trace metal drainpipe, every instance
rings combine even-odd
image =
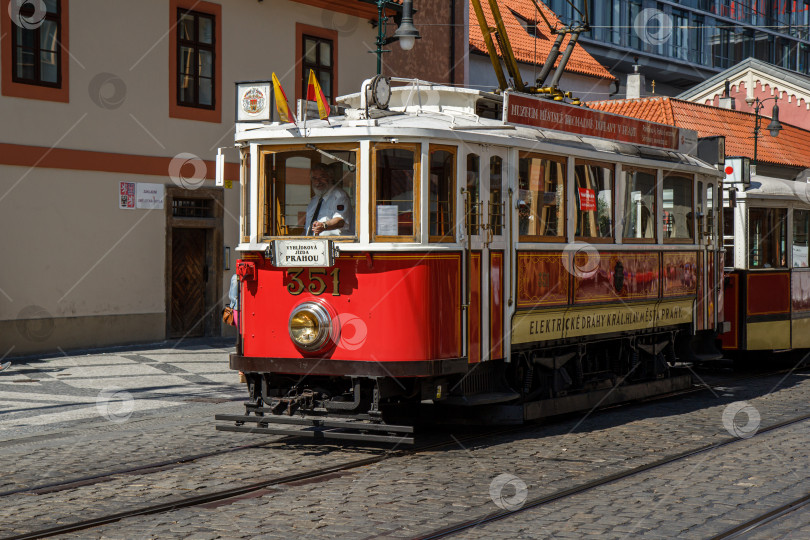
[[[456,32],[455,28],[456,18],[456,0],[451,0],[450,3],[450,85],[455,84],[455,46]]]

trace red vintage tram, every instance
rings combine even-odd
[[[690,377],[672,368],[677,358],[692,359],[701,335],[714,337],[722,322],[722,239],[718,232],[722,193],[718,168],[696,158],[696,133],[510,91],[499,94],[400,80],[403,85],[391,89],[386,78],[367,80],[360,93],[339,98],[346,114],[301,125],[238,121],[236,141],[242,152],[242,240],[237,268],[241,286],[239,344],[230,366],[245,373],[250,394],[246,415],[222,415],[217,418],[237,422],[217,429],[289,434],[292,422],[320,427],[303,433],[352,438],[330,432],[340,419],[365,420],[363,431],[378,429],[377,440],[400,440],[411,420],[423,415],[480,421],[516,422],[671,391],[691,384]],[[330,184],[326,192],[315,190],[315,170],[327,174]],[[239,93],[268,90],[267,83],[239,84]],[[317,237],[312,234],[314,221],[322,221]]]

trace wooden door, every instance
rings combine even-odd
[[[170,337],[185,337],[202,336],[204,331],[206,270],[205,263],[206,231],[202,229],[173,228],[172,235],[171,332]]]

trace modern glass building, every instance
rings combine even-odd
[[[622,73],[630,73],[636,56],[648,80],[657,80],[656,93],[674,93],[703,80],[747,58],[751,57],[803,74],[810,74],[810,0],[682,0],[678,2],[665,0],[573,0],[579,9],[588,1],[592,31],[581,36],[580,41],[590,53],[623,81]],[[578,21],[580,17],[565,0],[549,0],[545,3],[565,22]]]

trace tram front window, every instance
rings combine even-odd
[[[319,151],[303,147],[286,151],[264,153],[265,182],[263,224],[265,236],[323,237],[347,239],[355,237],[356,207],[356,155],[360,148],[327,146],[318,146]]]
[[[783,208],[749,208],[749,267],[753,269],[766,268],[779,268],[786,267],[786,232],[787,210]]]

